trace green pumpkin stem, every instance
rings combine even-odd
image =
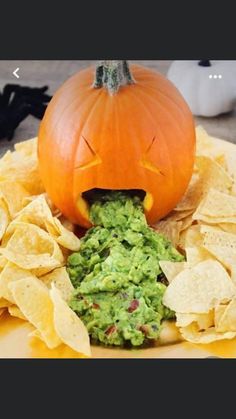
[[[96,88],[106,87],[108,91],[111,95],[115,94],[121,86],[127,85],[135,83],[129,68],[128,62],[125,60],[104,60],[100,61],[96,67],[95,76],[93,87]]]

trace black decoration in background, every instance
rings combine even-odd
[[[28,115],[32,115],[38,119],[42,119],[48,103],[52,97],[45,93],[48,89],[48,86],[44,86],[40,88],[25,87],[15,84],[7,84],[0,93],[0,140],[5,138],[10,141],[14,136],[15,130],[19,125]]]

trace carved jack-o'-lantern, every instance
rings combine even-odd
[[[94,79],[94,68],[86,69],[76,74],[63,84],[53,97],[46,111],[40,127],[38,149],[40,171],[45,188],[50,198],[66,217],[72,221],[85,227],[91,226],[86,198],[86,192],[94,189],[125,190],[137,189],[145,192],[144,205],[146,217],[149,223],[153,223],[170,212],[185,192],[191,176],[193,168],[195,145],[195,131],[192,115],[186,103],[174,85],[163,76],[152,70],[136,65],[131,65],[131,73],[126,61],[104,61],[97,66]]]

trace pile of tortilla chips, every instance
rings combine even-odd
[[[0,316],[7,310],[10,315],[29,321],[36,329],[30,334],[45,342],[49,348],[54,348],[64,343],[76,351],[90,357],[90,344],[87,330],[81,321],[69,307],[67,303],[71,296],[73,288],[65,267],[68,252],[78,250],[80,246],[80,241],[73,232],[73,227],[52,204],[46,195],[39,176],[37,154],[37,138],[16,144],[14,153],[9,151],[0,159],[0,308]]]
[[[216,148],[213,139],[199,126],[196,130],[197,136],[197,147],[194,173],[187,192],[171,214],[155,226],[156,230],[160,231],[167,235],[172,241],[186,256],[186,262],[175,263],[162,261],[161,266],[169,282],[164,298],[164,304],[176,312],[176,324],[185,340],[195,343],[209,343],[217,340],[234,338],[236,334],[236,197],[234,176],[228,168],[227,159],[223,152]]]

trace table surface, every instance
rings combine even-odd
[[[79,70],[84,68],[90,65],[94,65],[95,61],[55,61],[0,61],[0,88],[9,83],[17,83],[23,85],[38,87],[44,86],[45,84],[49,86],[49,93],[53,94],[62,83],[73,74]],[[211,135],[231,142],[236,143],[236,108],[234,112],[216,117],[212,118],[195,117],[196,125],[201,124],[207,131]],[[39,124],[39,120],[29,115],[20,125],[17,129],[14,138],[10,143],[6,140],[1,140],[0,145],[0,156],[8,149],[13,149],[14,143],[37,136]],[[172,61],[153,61],[131,61],[155,69],[165,75]],[[20,78],[18,80],[11,74],[18,66]]]

